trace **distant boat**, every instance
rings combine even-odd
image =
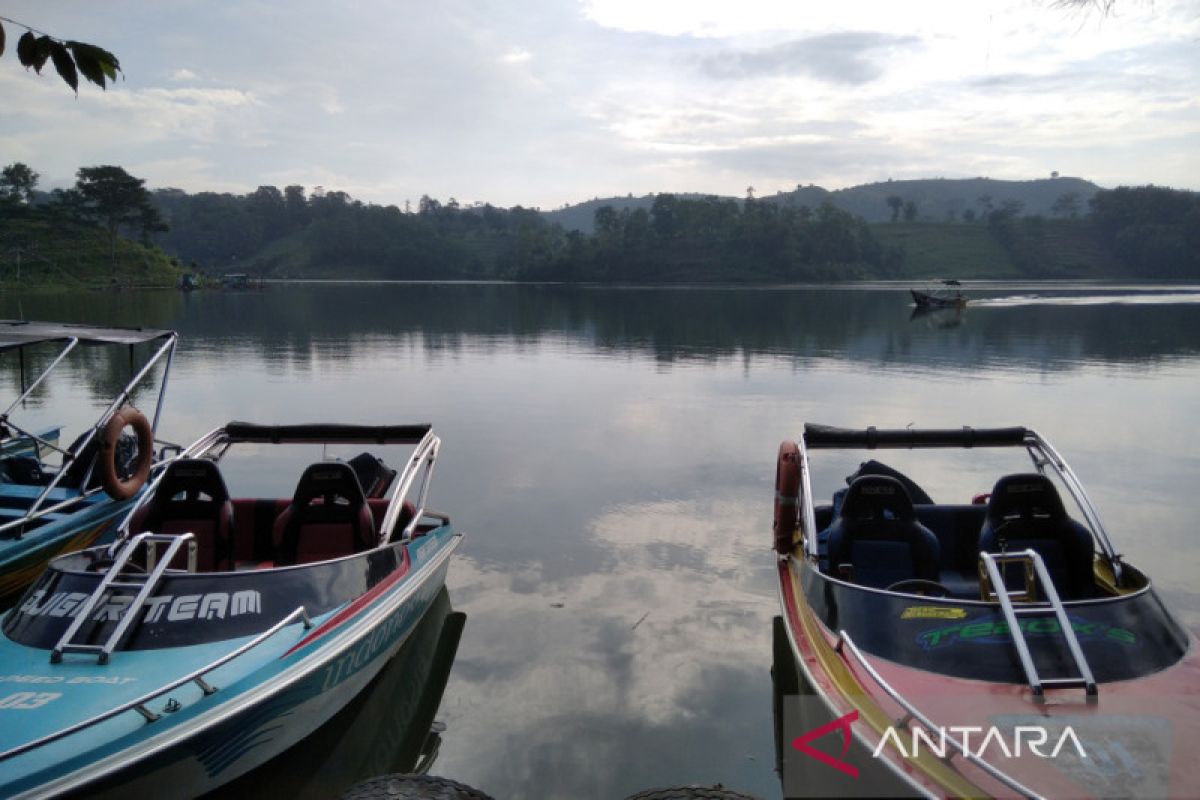
[[[958,308],[964,307],[968,301],[961,291],[945,289],[929,289],[922,291],[914,289],[909,289],[917,309]],[[946,286],[962,286],[958,280],[947,280],[942,282]]]

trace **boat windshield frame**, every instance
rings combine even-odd
[[[802,508],[806,557],[812,560],[817,559],[818,547],[815,508],[812,495],[808,449],[969,449],[983,447],[1020,447],[1025,449],[1038,473],[1045,476],[1047,466],[1058,477],[1080,510],[1105,560],[1113,571],[1119,586],[1122,576],[1121,554],[1117,553],[1099,516],[1086,491],[1070,466],[1045,438],[1032,429],[1023,427],[991,428],[923,429],[918,428],[882,429],[872,426],[865,429],[848,429],[807,423],[798,441],[800,474],[802,486]]]
[[[0,534],[16,529],[49,514],[66,511],[84,499],[103,491],[100,487],[90,489],[84,488],[76,495],[49,506],[42,506],[66,476],[66,466],[85,450],[160,362],[165,361],[150,426],[156,437],[178,338],[175,331],[156,329],[118,328],[97,326],[3,320],[0,324],[0,353],[17,350],[23,389],[16,399],[0,413],[0,427],[20,438],[28,438],[37,445],[61,453],[64,460],[63,465],[34,500],[24,516],[0,526]],[[13,422],[11,416],[32,394],[41,383],[80,345],[129,346],[131,364],[135,347],[141,343],[160,343],[155,351],[109,403],[75,448],[62,447]],[[31,383],[25,383],[25,347],[51,342],[61,342],[63,347]],[[81,485],[86,488],[95,468],[94,462],[88,468]]]

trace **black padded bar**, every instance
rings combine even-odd
[[[231,442],[292,443],[337,443],[416,444],[433,428],[429,423],[409,425],[361,425],[326,423],[283,425],[261,425],[243,422],[230,422],[224,429]]]
[[[1021,427],[976,429],[968,427],[956,429],[879,429],[872,427],[865,429],[847,429],[807,423],[804,430],[804,442],[808,449],[833,448],[888,448],[892,449],[999,447],[1023,445],[1028,429]]]

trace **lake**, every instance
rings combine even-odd
[[[169,327],[181,333],[159,435],[184,443],[231,419],[258,421],[431,422],[444,441],[430,506],[448,513],[467,537],[448,574],[449,602],[468,616],[437,717],[445,726],[433,773],[464,781],[500,798],[618,798],[653,786],[718,783],[770,799],[781,793],[774,767],[770,620],[778,612],[771,541],[774,464],[779,440],[798,436],[805,421],[860,427],[1030,426],[1049,438],[1081,478],[1121,553],[1153,578],[1170,606],[1190,628],[1200,627],[1195,488],[1200,473],[1200,287],[993,284],[969,287],[978,301],[965,309],[915,318],[904,286],[729,288],[602,288],[484,284],[291,284],[244,292],[99,292],[0,296],[0,317]],[[933,480],[935,500],[989,491],[968,468]],[[76,393],[95,403],[106,377],[75,370],[45,392]],[[281,475],[242,476],[289,495],[303,464]],[[16,381],[10,368],[0,373],[0,396],[12,396]],[[853,463],[813,488],[832,493]]]

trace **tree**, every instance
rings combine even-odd
[[[48,61],[52,62],[60,77],[77,93],[80,76],[104,89],[107,82],[115,81],[117,72],[122,72],[117,57],[103,48],[83,42],[60,39],[6,17],[0,17],[0,21],[27,28],[17,43],[17,55],[19,63],[27,69],[31,67],[40,75],[42,69]],[[0,24],[0,56],[4,54],[6,42],[5,28]]]
[[[891,220],[893,223],[898,221],[901,210],[904,204],[903,198],[897,195],[891,195],[886,198],[887,205],[892,209],[892,216]]]
[[[0,201],[13,204],[27,204],[32,202],[34,190],[40,178],[39,174],[23,163],[15,162],[0,170]]]
[[[918,213],[918,208],[915,202],[910,199],[905,203],[903,212],[905,221],[908,222],[912,222],[916,220]]]
[[[1069,192],[1060,196],[1053,204],[1051,208],[1051,213],[1059,217],[1063,217],[1071,219],[1077,219],[1081,209],[1081,200],[1079,194],[1075,192]]]
[[[83,211],[86,216],[103,225],[109,231],[113,274],[114,281],[116,276],[116,243],[119,229],[124,226],[140,228],[142,238],[146,237],[149,232],[166,230],[166,226],[151,202],[151,196],[144,186],[145,181],[131,176],[122,167],[107,165],[81,168],[77,172],[76,189],[82,201]]]

